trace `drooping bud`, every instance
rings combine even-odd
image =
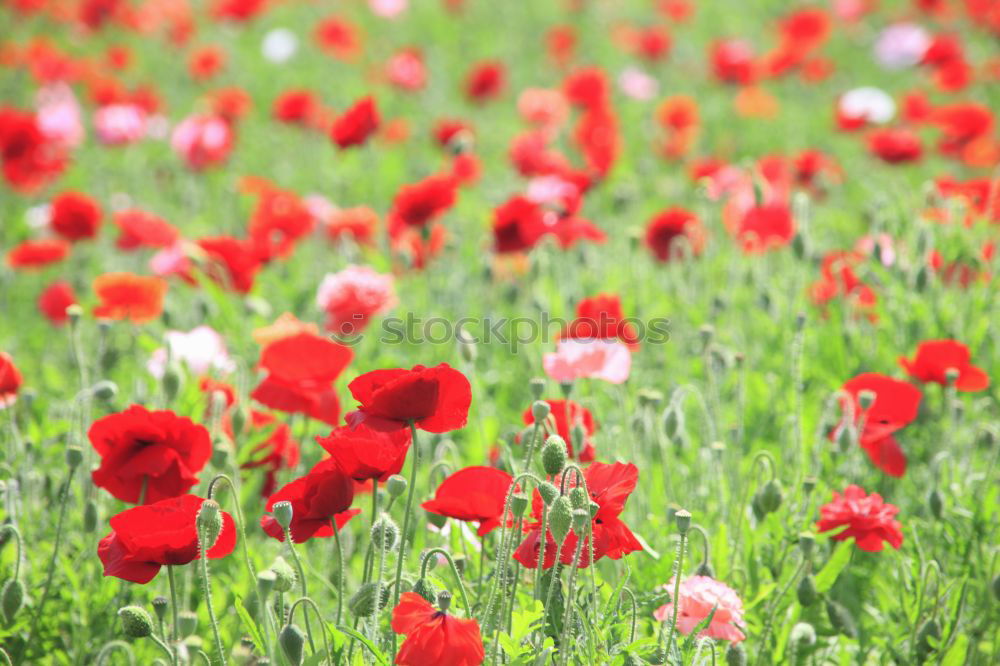
[[[5,582],[0,593],[0,608],[7,623],[11,623],[22,606],[24,598],[24,587],[20,580],[12,579]]]
[[[730,643],[725,652],[725,658],[727,666],[746,666],[747,662],[747,657],[746,652],[741,643]]]
[[[430,512],[426,512],[427,519],[430,524],[439,529],[443,528],[447,521],[447,516]]]
[[[293,567],[282,557],[278,555],[269,570],[274,573],[276,577],[274,589],[278,592],[282,593],[287,592],[294,588],[297,581],[297,576]]]
[[[817,638],[815,628],[810,624],[806,622],[798,622],[793,627],[788,638],[797,651],[803,648],[810,648],[816,644]]]
[[[361,586],[349,600],[348,606],[352,613],[357,617],[371,617],[376,611],[377,596],[382,596],[378,608],[385,604],[387,593],[387,589],[384,585],[380,588],[373,582],[368,582]]]
[[[857,628],[854,619],[846,608],[840,604],[828,598],[825,603],[828,618],[833,628],[839,633],[852,638],[857,638]]]
[[[112,399],[117,395],[118,389],[117,385],[115,382],[108,380],[99,380],[90,390],[92,396],[104,402],[106,402]]]
[[[529,499],[527,495],[523,493],[517,493],[512,496],[510,507],[512,515],[516,519],[523,517],[529,504]]]
[[[283,652],[292,666],[300,666],[303,662],[305,637],[301,629],[293,624],[286,624],[279,633],[279,642]]]
[[[178,632],[181,638],[184,638],[193,635],[197,631],[198,625],[198,618],[197,613],[190,611],[181,611],[178,615]]]
[[[765,514],[775,512],[780,506],[783,499],[783,492],[780,483],[775,479],[770,479],[760,490],[760,506]]]
[[[565,439],[557,435],[552,435],[547,439],[542,451],[542,462],[545,473],[550,476],[556,476],[561,472],[565,466],[567,458],[567,451]]]
[[[144,638],[153,634],[153,622],[151,617],[147,611],[139,606],[131,605],[119,609],[118,614],[122,624],[123,632],[128,638]]]
[[[545,506],[550,506],[560,495],[558,488],[552,483],[546,481],[539,484],[538,488],[537,488]]]
[[[674,519],[678,531],[682,536],[687,534],[691,524],[691,514],[687,511],[682,509],[675,512]]]
[[[219,504],[215,501],[207,498],[201,505],[197,518],[197,528],[203,540],[202,547],[206,551],[213,547],[218,539],[223,527],[223,520]]]
[[[549,403],[541,400],[537,400],[532,403],[531,411],[534,423],[536,424],[543,423],[550,413],[551,409]]]
[[[564,496],[560,496],[553,502],[549,512],[548,520],[550,529],[555,542],[560,545],[564,542],[570,530],[572,522],[572,506],[568,498]]]
[[[434,602],[437,597],[436,593],[431,583],[426,578],[419,578],[414,584],[412,590],[415,593],[419,595],[429,602]]]
[[[810,573],[801,578],[797,587],[796,592],[799,603],[805,607],[810,606],[818,600],[818,593],[815,584],[814,578]]]
[[[293,507],[290,501],[279,501],[274,504],[272,508],[272,515],[278,523],[283,529],[288,529],[293,518]]]
[[[405,493],[407,488],[408,483],[406,479],[400,475],[396,474],[389,477],[386,487],[388,493],[391,498],[395,498],[399,497]]]

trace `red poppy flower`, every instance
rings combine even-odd
[[[96,237],[100,226],[103,213],[97,202],[87,195],[73,191],[68,191],[59,195],[51,202],[50,225],[54,232],[72,242]]]
[[[332,384],[354,357],[350,348],[311,333],[300,333],[270,343],[262,351],[260,365],[268,374],[251,394],[252,398],[271,408],[291,413],[303,413],[312,418],[334,425],[338,422],[340,415],[339,401]]]
[[[0,351],[0,407],[7,407],[15,402],[19,389],[23,382],[22,374],[14,364],[12,357],[8,353]]]
[[[681,208],[670,208],[654,216],[647,224],[644,240],[646,245],[658,261],[669,261],[678,254],[674,250],[675,243],[682,238],[687,240],[691,253],[696,256],[701,253],[704,246],[704,233],[701,226],[700,220],[696,214]]]
[[[988,136],[993,132],[995,121],[993,113],[990,108],[984,105],[975,103],[958,103],[939,107],[931,114],[930,122],[940,128],[942,132],[938,148],[942,154],[955,157],[961,156],[966,147],[981,137]]]
[[[232,126],[249,112],[253,105],[253,99],[247,91],[237,86],[215,89],[206,96],[213,113],[224,120]]]
[[[92,474],[94,484],[106,490],[116,498],[129,503],[139,503],[145,485],[144,503],[148,504],[183,494],[198,482],[197,474],[211,457],[212,447],[207,429],[168,410],[150,411],[141,406],[134,405],[122,412],[108,415],[94,422],[88,432],[89,440],[101,459],[101,464]]]
[[[389,216],[391,226],[401,226],[422,227],[451,208],[456,201],[457,183],[448,175],[435,175],[418,182],[402,186],[396,194]]]
[[[905,473],[907,460],[893,434],[915,420],[922,396],[917,388],[908,383],[875,373],[863,373],[843,384],[842,390],[849,394],[853,402],[853,412],[856,426],[864,418],[864,429],[860,436],[860,444],[875,465],[891,476],[902,477]],[[874,402],[867,411],[861,409],[859,394],[863,391],[869,391],[875,394]],[[847,424],[842,424],[830,434],[834,439]]]
[[[328,237],[334,240],[349,237],[359,244],[364,245],[369,245],[373,243],[375,234],[379,221],[378,213],[366,206],[340,209],[333,212],[326,221],[325,227]]]
[[[817,525],[818,531],[823,532],[846,526],[844,530],[833,536],[833,540],[842,541],[854,537],[858,548],[870,552],[881,552],[884,541],[898,550],[903,540],[900,522],[895,517],[899,511],[898,507],[884,502],[882,497],[877,493],[868,494],[858,485],[850,485],[845,488],[843,495],[833,491],[833,500],[820,508],[821,517]]]
[[[915,357],[912,361],[904,357],[899,357],[899,363],[910,376],[923,382],[933,382],[943,385],[949,384],[946,375],[950,369],[958,372],[955,388],[960,391],[979,391],[987,389],[990,382],[989,377],[983,370],[971,364],[971,355],[967,346],[955,340],[930,340],[919,343]]]
[[[253,287],[255,278],[261,264],[251,242],[227,236],[201,238],[195,242],[207,255],[209,262],[205,268],[206,272],[215,282],[241,293],[248,293]]]
[[[591,437],[596,430],[596,423],[591,413],[587,408],[572,400],[544,400],[550,407],[550,418],[554,419],[555,425],[555,432],[566,442],[568,455],[572,458],[577,457],[573,445],[572,429],[576,426],[582,427],[584,436],[582,450],[578,453],[580,462],[590,462],[594,460],[595,452]],[[522,415],[524,425],[532,425],[534,420],[530,406]]]
[[[867,140],[869,152],[886,162],[892,164],[911,162],[919,160],[922,154],[922,144],[919,136],[910,130],[903,128],[881,128],[870,133]]]
[[[461,619],[438,610],[417,593],[406,592],[401,595],[399,603],[393,610],[391,625],[394,633],[407,635],[394,662],[399,666],[426,666],[433,664],[452,666],[479,666],[486,659],[478,622],[474,619]]]
[[[610,293],[602,293],[594,297],[581,300],[576,307],[576,317],[560,335],[559,337],[577,339],[616,339],[628,345],[631,351],[637,351],[640,345],[639,337],[633,325],[625,318],[619,295]]]
[[[145,323],[159,317],[163,308],[163,301],[168,285],[166,281],[158,277],[141,276],[125,272],[103,274],[94,279],[92,287],[101,302],[93,310],[95,317],[119,320],[127,319],[135,323]]]
[[[472,101],[482,102],[501,96],[506,83],[506,69],[502,63],[493,61],[474,64],[465,78],[465,96]]]
[[[609,464],[594,462],[583,471],[590,499],[598,504],[599,508],[592,520],[593,548],[586,542],[582,548],[578,567],[590,566],[592,549],[594,561],[607,557],[617,560],[629,553],[642,550],[642,545],[624,522],[619,517],[629,496],[637,485],[638,471],[636,465],[620,463]],[[542,502],[536,491],[532,509],[536,521],[526,526],[527,536],[512,556],[526,568],[537,568],[542,535],[540,525]],[[578,535],[571,531],[565,540],[558,556],[564,565],[572,565],[578,538],[587,536]],[[547,531],[545,536],[547,540],[543,568],[549,568],[554,565],[559,548],[552,536],[551,531]],[[568,485],[575,486],[575,476],[573,482]]]
[[[795,224],[789,205],[778,201],[751,206],[739,216],[734,229],[735,234],[745,253],[758,253],[765,252],[773,248],[785,246],[791,242],[795,234]]]
[[[602,177],[606,175],[615,162],[620,151],[621,140],[617,127],[617,117],[608,105],[607,107],[592,107],[581,115],[574,130],[574,140],[584,156],[587,165],[598,175]]]
[[[266,474],[261,493],[266,498],[273,493],[276,486],[277,473],[283,469],[291,469],[298,465],[300,457],[299,445],[294,439],[289,425],[278,422],[273,415],[258,411],[251,410],[251,426],[256,430],[263,430],[271,426],[275,426],[268,436],[251,450],[251,459],[241,465],[243,469],[265,468]],[[227,419],[227,425],[232,423]]]
[[[432,135],[435,141],[443,148],[448,148],[458,137],[466,137],[471,138],[473,135],[473,128],[465,121],[457,119],[443,119],[437,121],[433,129]]]
[[[357,509],[349,509],[354,497],[354,483],[339,467],[334,459],[326,459],[314,466],[308,474],[285,485],[268,499],[265,511],[272,512],[275,503],[286,500],[292,504],[293,514],[290,529],[293,542],[301,543],[312,538],[329,538],[334,533],[331,521],[335,519],[338,529],[342,529],[352,517],[361,511]],[[261,516],[261,526],[268,535],[283,542],[285,537],[282,527],[273,516]]]
[[[54,325],[64,324],[68,319],[67,308],[77,303],[75,293],[71,285],[65,281],[57,281],[48,286],[40,295],[37,303],[39,311]]]
[[[429,261],[440,253],[448,236],[444,226],[439,223],[432,223],[428,227],[418,228],[398,225],[389,227],[391,246],[394,253],[404,259],[406,268],[423,269]]]
[[[524,196],[516,196],[494,209],[492,227],[494,238],[494,250],[501,254],[527,251],[534,247],[546,230],[542,209],[538,204]]]
[[[214,18],[228,20],[236,22],[247,22],[263,12],[267,5],[267,0],[214,0],[212,7],[211,13]]]
[[[374,134],[379,127],[381,120],[374,98],[369,96],[360,100],[335,120],[331,130],[331,138],[339,148],[344,149],[365,143],[370,136]]]
[[[872,289],[858,278],[854,271],[864,258],[860,252],[834,251],[826,254],[822,261],[820,278],[810,286],[810,296],[814,303],[823,306],[838,297],[848,299],[849,303],[860,311],[866,313],[874,322],[875,316],[874,309],[877,303],[877,295]]]
[[[312,91],[304,89],[292,89],[284,92],[275,99],[272,108],[272,114],[275,119],[281,122],[308,126],[320,108],[320,101]]]
[[[577,37],[575,29],[571,26],[567,25],[558,25],[550,28],[545,35],[545,40],[547,52],[550,58],[558,65],[564,67],[573,59],[577,41]]]
[[[653,62],[666,59],[670,51],[672,44],[671,35],[664,26],[654,26],[641,27],[633,37],[633,47],[636,53],[642,57]]]
[[[747,43],[741,40],[730,39],[717,42],[712,45],[710,53],[710,60],[714,76],[721,82],[743,85],[750,85],[757,79],[757,68],[752,47]]]
[[[437,489],[434,498],[420,505],[428,512],[463,521],[479,522],[478,534],[483,537],[502,524],[506,497],[514,478],[504,471],[484,466],[472,466],[457,471],[444,479]]]
[[[381,482],[387,481],[389,477],[400,472],[405,461],[411,442],[410,432],[405,429],[384,432],[372,429],[362,423],[355,427],[345,426],[335,427],[327,437],[317,436],[316,440],[330,455],[347,475],[358,482],[376,479]]]
[[[205,499],[189,493],[121,511],[109,520],[112,531],[98,543],[98,555],[104,567],[104,576],[114,576],[130,582],[146,584],[156,576],[162,566],[183,565],[200,558],[196,518]],[[235,522],[229,512],[221,511],[222,528],[215,543],[207,552],[208,559],[217,559],[227,556],[234,550],[236,542]]]
[[[224,66],[226,61],[226,53],[220,48],[213,45],[208,45],[197,49],[191,53],[188,62],[188,70],[191,77],[196,81],[205,81],[213,77],[219,73]]]
[[[113,221],[119,228],[121,233],[116,242],[118,248],[124,250],[131,250],[139,248],[164,248],[173,246],[179,238],[179,231],[158,215],[143,210],[134,209],[116,212],[113,217]]]
[[[576,70],[564,79],[562,89],[567,99],[574,105],[583,109],[602,109],[608,107],[610,102],[610,85],[606,73],[600,67],[585,67]]]
[[[67,163],[66,151],[62,145],[46,137],[39,126],[34,113],[9,107],[0,107],[0,158],[4,178],[13,189],[22,193],[31,193],[42,187],[60,175]]]
[[[60,238],[45,238],[47,239],[29,240],[24,241],[10,250],[6,256],[6,262],[12,269],[32,269],[41,267],[64,260],[70,254],[71,246],[69,242]]]
[[[330,55],[339,59],[350,59],[356,57],[361,51],[361,33],[354,25],[339,17],[333,16],[320,21],[317,25],[314,34],[316,40],[322,50]]]
[[[441,433],[462,428],[466,423],[471,402],[471,384],[462,373],[443,363],[430,369],[419,364],[409,370],[401,368],[376,370],[364,374],[354,379],[348,387],[353,397],[360,403],[358,410],[347,415],[348,424],[365,423],[376,430],[391,430],[406,427],[411,420],[416,427],[429,432]]]
[[[287,257],[291,254],[298,240],[310,233],[315,225],[315,219],[306,205],[294,192],[281,189],[262,179],[251,179],[243,185],[259,197],[250,220],[248,232],[255,251],[262,261]]]

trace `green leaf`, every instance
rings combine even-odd
[[[362,643],[369,651],[378,663],[385,665],[387,662],[385,655],[366,637],[352,628],[345,625],[339,625],[337,629]]]
[[[264,638],[258,626],[244,606],[242,598],[236,594],[235,606],[235,610],[249,633],[250,637],[254,644],[256,651],[263,655],[267,654],[267,650]]]
[[[969,639],[967,635],[963,634],[958,636],[956,640],[943,657],[941,662],[941,666],[961,666],[966,663],[966,654],[968,650]]]
[[[820,571],[815,576],[815,584],[817,592],[822,594],[831,589],[838,576],[850,561],[853,550],[854,543],[854,539],[852,538],[838,544],[830,558]]]

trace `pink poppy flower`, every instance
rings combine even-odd
[[[104,143],[110,145],[121,145],[135,142],[140,140],[146,135],[146,112],[139,106],[132,104],[114,104],[101,107],[94,113],[94,125],[99,139]]]
[[[317,297],[317,304],[327,315],[326,327],[329,331],[344,335],[358,333],[366,327],[372,317],[394,306],[396,302],[392,276],[379,273],[369,267],[351,265],[340,272],[326,275],[318,288]]]
[[[566,339],[558,343],[556,352],[544,354],[543,366],[546,373],[553,379],[561,383],[571,382],[577,379],[588,378],[600,379],[615,384],[620,384],[626,381],[630,373],[631,363],[631,355],[627,346],[621,342],[596,339]]]
[[[679,589],[679,605],[677,615],[677,630],[683,634],[690,634],[715,608],[715,612],[708,627],[699,636],[738,643],[747,638],[738,626],[743,624],[743,605],[735,590],[723,583],[707,576],[691,576],[681,582]],[[673,603],[669,603],[654,611],[654,618],[662,622],[670,622],[673,616]],[[673,595],[674,584],[673,580],[663,588]]]
[[[167,347],[155,349],[146,367],[154,377],[163,378],[169,357],[185,364],[195,375],[201,375],[213,370],[223,373],[228,373],[235,369],[235,364],[227,353],[225,342],[221,335],[206,324],[195,328],[188,332],[178,331],[169,331],[164,335]]]

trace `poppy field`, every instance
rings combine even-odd
[[[431,666],[880,664],[994,665],[1000,663],[1000,127],[1000,2],[993,0],[840,0],[729,2],[678,0],[4,0],[0,19],[0,665]]]

